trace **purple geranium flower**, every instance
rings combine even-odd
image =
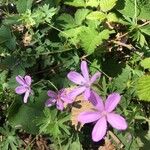
[[[68,97],[67,95],[67,91],[65,89],[61,89],[61,90],[56,93],[56,92],[49,90],[47,93],[50,98],[46,101],[45,105],[46,107],[50,107],[55,104],[56,104],[57,109],[62,110],[64,109],[64,104],[67,103],[65,104],[70,103],[71,103],[71,102]]]
[[[89,100],[91,93],[91,85],[100,77],[101,73],[99,72],[95,73],[90,79],[90,77],[87,65],[87,62],[86,61],[82,61],[81,64],[81,70],[82,74],[80,74],[77,72],[73,71],[69,72],[67,76],[69,80],[70,80],[76,84],[79,85],[78,87],[74,89],[69,93],[69,97],[72,99],[75,99],[76,97],[77,96],[83,93],[84,93],[84,95],[85,99]]]
[[[96,142],[100,140],[105,136],[107,129],[107,120],[112,127],[117,129],[120,130],[124,130],[127,128],[127,124],[124,118],[121,116],[117,114],[113,111],[115,109],[121,98],[121,96],[117,93],[113,93],[109,95],[104,104],[102,100],[97,93],[93,93],[94,98],[96,102],[95,105],[96,110],[95,108],[93,111],[86,111],[81,113],[78,117],[78,121],[84,124],[87,123],[96,122],[96,123],[93,129],[92,133],[92,137],[93,141],[97,141]]]
[[[27,75],[24,77],[23,77],[19,75],[17,77],[16,75],[16,80],[20,85],[17,87],[16,87],[15,91],[16,93],[22,95],[20,94],[24,94],[24,98],[23,99],[24,103],[27,103],[28,98],[31,92],[31,86],[30,88],[31,84],[31,81],[32,83],[31,77]]]

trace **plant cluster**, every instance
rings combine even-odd
[[[0,3],[0,149],[4,150],[11,149],[44,149],[65,150],[120,149],[130,150],[139,149],[148,150],[150,145],[150,56],[150,15],[150,0],[2,0]]]

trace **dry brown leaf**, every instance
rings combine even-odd
[[[72,106],[71,111],[71,120],[72,124],[75,128],[76,130],[80,130],[83,125],[84,124],[80,124],[77,120],[78,115],[82,112],[90,110],[94,109],[93,108],[92,102],[91,104],[88,100],[85,100],[83,95],[79,95],[81,96],[77,96],[77,99],[76,97],[75,101]]]
[[[115,146],[114,146],[110,140],[106,137],[105,139],[105,143],[102,147],[101,145],[98,150],[116,150]]]
[[[32,35],[31,35],[27,32],[26,32],[23,37],[23,42],[24,46],[29,46],[29,44],[30,44],[32,39]]]

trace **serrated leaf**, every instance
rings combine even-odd
[[[64,37],[68,39],[72,44],[76,45],[79,41],[80,39],[79,40],[78,36],[81,32],[83,28],[82,25],[81,27],[71,28],[73,29],[65,30],[65,31],[60,33],[59,35]]]
[[[17,9],[20,14],[23,13],[25,13],[27,9],[31,9],[33,1],[34,0],[18,0],[16,3],[16,5]]]
[[[117,6],[116,7],[120,13],[121,12],[124,15],[132,18],[135,17],[135,9],[132,8],[135,8],[135,0],[124,0],[124,2],[121,1],[121,0],[117,2]],[[138,0],[136,1],[137,3],[137,10],[136,8],[137,14],[137,18],[140,19],[150,19],[150,14],[149,16],[150,10],[150,0],[146,0],[142,1],[143,0]]]
[[[57,20],[58,21],[60,26],[64,28],[62,29],[67,29],[74,28],[76,26],[75,21],[73,17],[71,15],[67,14],[63,13],[65,14],[63,14],[60,16],[59,17]]]
[[[108,22],[118,22],[119,20],[116,14],[111,12],[107,15],[107,18]]]
[[[145,25],[147,26],[144,26],[140,28],[141,32],[145,33],[145,34],[150,36],[150,25]]]
[[[93,11],[95,12],[92,12],[86,16],[87,19],[92,20],[97,20],[101,21],[105,19],[106,18],[106,14],[102,13],[104,12],[97,11]]]
[[[77,25],[81,25],[84,20],[85,20],[86,16],[89,12],[89,10],[87,9],[78,9],[75,14],[75,22]]]
[[[76,7],[84,7],[85,5],[85,4],[84,0],[66,0],[65,3],[67,5],[73,6]]]
[[[144,76],[140,78],[139,78],[137,86],[137,93],[140,100],[149,101],[150,101],[150,76]]]
[[[16,46],[16,38],[15,37],[11,32],[10,28],[6,26],[2,25],[0,28],[0,44],[3,44],[4,43],[7,48],[11,50],[14,50]]]
[[[35,122],[37,117],[39,117],[42,113],[43,115],[44,103],[47,98],[46,93],[46,91],[42,91],[44,92],[40,93],[40,96],[35,98],[35,102],[34,103],[29,101],[27,104],[23,104],[21,103],[22,101],[21,99],[17,99],[10,108],[9,110],[9,114],[8,119],[12,126],[16,127],[20,127],[25,130],[26,130],[26,132],[33,134],[37,134],[39,130]]]
[[[143,69],[150,69],[150,58],[145,58],[145,59],[141,61],[141,66],[145,68]]]
[[[131,75],[131,68],[128,66],[127,66],[121,71],[123,72],[119,75],[118,76],[118,77],[114,79],[113,86],[116,90],[117,89],[118,92],[122,92],[127,86],[127,84]]]
[[[102,11],[106,12],[111,10],[116,4],[117,0],[100,0],[100,7]]]
[[[99,3],[99,0],[86,0],[86,6],[94,7],[98,7]]]
[[[103,40],[107,40],[109,38],[109,34],[110,34],[109,30],[103,30],[103,31],[99,33],[94,29],[87,27],[81,32],[80,36],[81,44],[81,45],[84,49],[87,54],[89,54],[93,53],[97,46],[101,45],[103,41]]]

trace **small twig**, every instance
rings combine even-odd
[[[138,26],[139,28],[144,26],[150,24],[150,21],[148,21]]]
[[[118,39],[120,39],[129,34],[129,32],[127,32],[117,38]]]
[[[108,133],[117,145],[120,145],[120,148],[123,148],[125,146],[123,144],[119,139],[113,132],[109,131],[108,132]]]
[[[117,44],[117,45],[125,47],[129,49],[130,50],[132,50],[134,47],[130,44],[131,45],[123,43],[119,41],[112,40],[111,42]]]

